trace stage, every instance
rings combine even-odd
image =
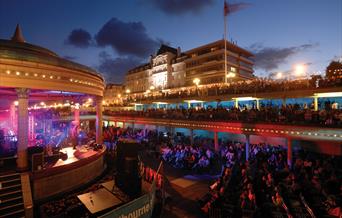
[[[77,149],[73,149],[73,147],[62,148],[60,152],[67,153],[68,157],[66,160],[58,159],[56,162],[48,164],[44,169],[33,172],[31,178],[33,190],[33,197],[35,201],[41,201],[74,189],[79,187],[93,180],[102,174],[105,169],[104,156],[106,149],[104,145],[102,148],[96,151],[92,149],[88,149],[85,147],[77,147]]]

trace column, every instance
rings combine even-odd
[[[170,132],[172,139],[175,135],[175,128],[174,127],[170,127]]]
[[[314,96],[314,111],[318,111],[318,97],[316,96]]]
[[[16,90],[18,98],[18,133],[17,154],[17,169],[20,171],[27,170],[28,168],[27,150],[28,144],[28,99],[30,90],[25,88],[18,88]]]
[[[103,107],[102,102],[103,98],[100,96],[99,95],[96,99],[96,142],[100,144],[102,144],[103,140],[103,133],[102,135],[103,127],[103,119],[102,115]]]
[[[251,135],[247,134],[244,136],[246,137],[245,150],[246,161],[250,160],[249,159],[250,145],[250,136]]]
[[[18,102],[17,101],[13,102],[10,106],[10,123],[11,127],[10,125],[11,130],[13,130],[16,134],[17,132],[17,122],[18,124],[16,117],[16,107]]]
[[[292,140],[289,138],[287,138],[287,162],[290,169],[292,166]]]
[[[235,99],[234,102],[235,108],[238,108],[239,107],[238,103],[238,99]]]
[[[80,114],[79,105],[76,105],[74,108],[74,119],[75,125],[78,125],[79,127],[80,123]]]
[[[218,133],[216,130],[214,133],[214,147],[216,152],[219,152],[219,146]]]
[[[285,106],[286,106],[286,98],[282,98],[282,105]]]
[[[194,129],[190,129],[190,141],[192,147],[194,144],[193,130]]]
[[[260,109],[260,104],[259,99],[256,99],[256,107],[259,111]]]

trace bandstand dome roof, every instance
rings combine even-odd
[[[72,91],[76,92],[103,96],[103,92],[105,84],[103,76],[93,69],[84,65],[80,64],[74,62],[58,56],[56,53],[40,46],[34,45],[26,42],[21,32],[20,26],[18,24],[11,40],[0,39],[0,87],[20,87],[34,89],[66,91]]]
[[[91,68],[60,57],[54,52],[45,48],[25,42],[24,38],[21,32],[20,26],[17,25],[15,32],[11,40],[0,39],[0,58],[5,58],[26,61],[42,63],[46,63],[46,64],[59,66],[72,69],[83,71],[103,77]]]

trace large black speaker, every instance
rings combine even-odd
[[[116,150],[117,154],[117,174],[115,178],[115,182],[118,187],[124,192],[132,198],[140,196],[141,192],[141,178],[139,170],[139,166],[138,151],[141,145],[137,143],[129,142],[118,142]]]

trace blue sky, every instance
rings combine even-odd
[[[223,38],[223,0],[124,0],[120,1],[104,0],[99,1],[83,0],[0,0],[0,38],[5,39],[10,38],[17,23],[21,24],[24,36],[27,42],[43,46],[56,52],[61,56],[70,58],[74,61],[96,68],[105,75],[108,82],[122,82],[124,72],[135,65],[142,63],[156,50],[161,42],[167,43],[175,47],[180,46],[183,51]],[[342,0],[257,0],[233,1],[228,2],[237,10],[228,16],[228,35],[242,47],[249,49],[256,54],[255,74],[265,76],[273,72],[285,72],[291,70],[297,63],[308,64],[308,73],[323,71],[331,60],[342,56]],[[72,31],[82,29],[74,32],[71,36]]]

